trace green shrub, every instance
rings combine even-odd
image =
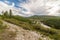
[[[49,19],[45,21],[42,22],[45,24],[53,28],[60,29],[60,19]]]

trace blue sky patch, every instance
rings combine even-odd
[[[15,5],[15,7],[21,8],[18,6],[20,3],[26,2],[26,0],[4,0],[0,0],[1,1],[6,3],[6,1],[9,2],[6,4],[11,5],[12,5],[13,2]]]

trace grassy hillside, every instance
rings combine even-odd
[[[49,26],[53,28],[60,29],[60,17],[58,16],[33,16],[28,18],[30,18],[31,19],[39,21],[37,20],[39,20],[44,23],[44,24]]]
[[[8,14],[4,13],[3,15],[0,15],[0,18],[5,21],[16,25],[22,27],[22,28],[27,30],[31,30],[34,31],[32,30],[39,32],[44,35],[47,36],[48,36],[53,39],[56,40],[60,40],[60,26],[59,28],[60,24],[59,26],[60,22],[60,20],[59,22],[60,18],[59,17],[51,16],[34,16],[26,18],[27,17],[23,17],[16,15],[15,16],[13,15]],[[53,28],[50,29],[46,28],[40,25],[40,21],[41,22]],[[34,21],[38,21],[39,23],[36,22],[35,24]],[[10,15],[10,16],[9,17],[9,15]],[[47,22],[47,20],[48,20],[48,21]],[[55,25],[55,23],[56,23],[56,24]],[[58,25],[58,23],[59,23],[59,24]],[[52,25],[54,26],[51,26]],[[58,29],[59,29],[59,30],[58,31]]]
[[[0,33],[4,32],[4,31],[7,27],[7,26],[2,24],[4,23],[0,20]]]
[[[0,40],[16,40],[14,38],[16,35],[16,33],[12,31],[10,31],[6,28],[9,27],[7,25],[3,23],[2,19],[0,19]]]
[[[44,15],[46,16],[42,15],[44,16],[36,16],[36,15],[28,18],[33,21],[37,20],[36,21],[44,23],[46,25],[51,26],[49,27],[54,28],[52,29],[51,28],[50,31],[52,30],[52,32],[53,32],[55,31],[53,30],[54,29],[56,29],[55,32],[56,33],[56,30],[59,30],[57,32],[58,34],[55,34],[53,33],[52,34],[53,35],[48,35],[53,38],[55,39],[53,40],[60,40],[59,36],[60,38],[60,17],[58,16],[50,16]],[[51,34],[49,31],[48,30],[48,34]],[[41,28],[41,27],[40,26],[40,28]],[[47,33],[46,32],[46,34],[47,34]]]

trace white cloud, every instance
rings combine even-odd
[[[15,4],[13,2],[12,5],[9,5],[1,1],[0,2],[0,14],[3,10],[3,12],[8,11],[11,9],[12,10],[14,15],[19,15],[23,16],[24,15],[20,14],[21,13],[21,9],[14,7]]]
[[[25,14],[34,15],[56,15],[54,16],[59,15],[60,15],[60,13],[57,12],[60,10],[60,0],[26,0],[28,1],[20,4],[21,7],[26,9],[27,10],[29,11],[25,12]],[[43,8],[43,6],[44,6],[44,7]]]
[[[60,14],[58,11],[60,10],[60,0],[56,0],[58,1],[48,2],[48,5],[46,5],[50,7],[50,9],[46,10],[50,13],[47,15],[50,15],[59,16]]]
[[[46,13],[48,12],[46,12],[44,7],[41,7],[45,4],[41,3],[44,1],[42,0],[30,0],[26,3],[19,4],[22,5],[20,6],[26,9],[28,11],[24,13],[26,14],[33,15],[38,15]]]
[[[26,2],[20,3],[20,5],[18,4],[18,6],[22,7],[22,8],[16,8],[16,7],[14,7],[15,6],[15,3],[12,3],[12,5],[9,5],[7,3],[10,3],[7,1],[5,3],[0,1],[0,12],[2,12],[2,11],[7,11],[11,9],[13,12],[14,15],[21,15],[21,16],[31,16],[31,15],[55,15],[55,16],[60,15],[60,12],[59,11],[60,11],[60,0],[26,0]],[[26,9],[24,10],[24,9]],[[25,11],[26,10],[26,11]]]

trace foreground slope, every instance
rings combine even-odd
[[[32,20],[24,17],[21,17],[21,16],[14,16],[14,15],[11,16],[12,15],[9,16],[4,14],[4,15],[1,15],[1,19],[5,21],[3,21],[3,24],[7,25],[7,30],[6,33],[8,33],[9,31],[12,31],[12,32],[10,32],[11,33],[11,35],[9,35],[6,37],[6,40],[8,40],[10,38],[11,40],[60,40],[59,36],[60,37],[60,33],[59,33],[60,31],[58,31],[57,29],[54,29],[54,28],[50,27],[42,23],[39,18],[39,20],[34,19]],[[5,34],[3,36],[5,36]],[[12,34],[12,33],[14,33]],[[13,37],[11,38],[11,37]],[[8,31],[8,32],[7,31]],[[3,37],[2,38],[3,38]],[[4,37],[5,38],[5,37]],[[8,39],[7,39],[8,38]],[[13,39],[12,39],[13,38]]]
[[[48,37],[43,37],[43,34],[41,34],[35,31],[32,31],[26,30],[16,25],[3,21],[3,23],[9,27],[7,27],[8,29],[8,30],[13,32],[16,33],[14,40],[40,40],[38,39],[45,40],[50,40],[50,38]],[[7,40],[8,40],[8,39],[4,39]],[[11,40],[13,40],[12,38]],[[7,24],[8,24],[9,25],[7,25]],[[10,40],[11,39],[9,39],[9,40]]]

